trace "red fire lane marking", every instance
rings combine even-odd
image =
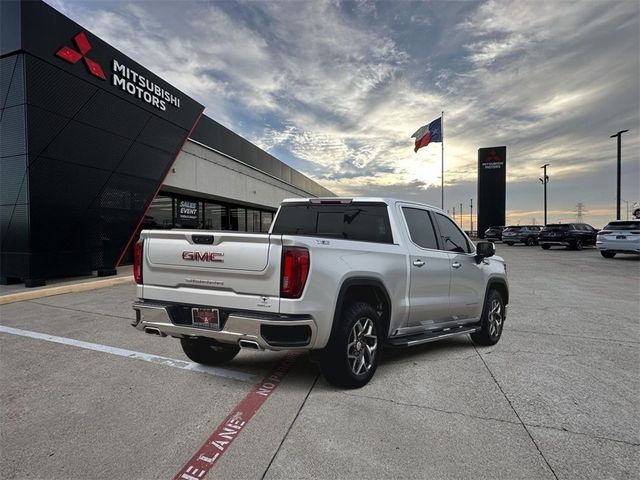
[[[298,352],[291,352],[255,387],[245,397],[232,411],[187,463],[179,471],[173,480],[201,480],[227,450],[255,414],[261,407],[281,382],[286,374],[294,364],[299,354]]]

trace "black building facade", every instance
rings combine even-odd
[[[145,214],[158,193],[178,154],[192,132],[196,141],[263,171],[321,194],[329,192],[208,117],[199,123],[204,107],[79,25],[40,1],[1,1],[0,5],[1,29],[0,66],[0,282],[24,281],[27,286],[42,285],[47,278],[84,274],[97,270],[99,274],[112,274],[126,254],[128,246],[145,221]],[[207,223],[194,221],[192,226],[207,227]],[[197,212],[204,221],[205,204],[201,203],[203,213]]]

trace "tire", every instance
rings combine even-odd
[[[380,323],[378,314],[372,306],[363,302],[358,302],[347,307],[340,316],[339,323],[322,355],[320,362],[321,371],[329,383],[342,388],[359,388],[367,384],[374,375],[379,361],[381,340],[379,327]]]
[[[512,246],[514,245],[514,242],[505,242],[507,245]]]
[[[481,320],[481,329],[477,332],[471,334],[472,341],[478,345],[487,346],[495,345],[501,337],[505,319],[504,311],[505,313],[504,303],[500,293],[496,290],[490,290],[487,296],[484,307]]]
[[[228,362],[234,358],[238,354],[240,347],[233,345],[224,345],[210,339],[204,338],[180,338],[182,348],[186,356],[191,360],[197,363],[210,366],[214,366]]]
[[[583,249],[583,244],[581,239],[577,239],[573,244],[572,246],[574,250],[578,250],[579,251]]]
[[[616,252],[605,250],[601,250],[600,252],[603,258],[613,258],[616,256]]]
[[[528,237],[526,240],[526,245],[529,246],[534,246],[535,244],[536,243],[534,238],[532,237]]]
[[[550,245],[548,244],[543,244],[541,245],[542,249],[546,250],[550,249]]]

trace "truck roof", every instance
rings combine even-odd
[[[399,202],[405,204],[412,204],[421,206],[425,206],[444,213],[442,209],[438,207],[424,203],[414,201],[384,197],[311,197],[307,198],[289,198],[285,199],[280,203],[302,203],[306,202],[313,203],[329,203],[331,204],[342,203],[346,204],[354,202],[381,202],[390,205],[394,205]]]

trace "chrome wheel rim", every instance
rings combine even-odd
[[[370,318],[364,317],[357,320],[351,330],[347,346],[347,358],[352,372],[356,375],[361,375],[367,373],[374,365],[378,342],[373,321]]]
[[[492,299],[491,303],[488,316],[489,330],[490,335],[493,337],[497,336],[500,333],[503,322],[503,310],[501,302],[496,299]]]

